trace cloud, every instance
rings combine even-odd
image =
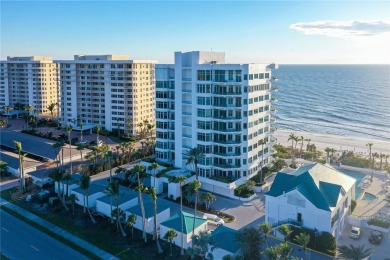
[[[289,28],[305,34],[314,35],[323,35],[331,37],[348,38],[356,37],[375,36],[384,33],[390,33],[390,21],[316,21],[318,22],[300,23],[291,24]]]

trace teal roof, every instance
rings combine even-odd
[[[211,236],[213,239],[213,245],[224,250],[235,254],[239,249],[240,251],[240,246],[236,238],[237,231],[233,229],[223,226],[219,226],[212,232]]]
[[[178,213],[173,216],[160,224],[169,228],[173,228],[175,230],[179,232],[181,232],[181,218],[180,213]],[[193,227],[194,215],[184,212],[180,212],[183,216],[184,225],[183,226],[184,230],[183,231],[184,234],[188,234],[192,232]],[[195,217],[195,229],[200,226],[207,222],[207,220],[200,217]]]
[[[318,208],[328,211],[332,211],[331,208],[336,206],[341,193],[342,196],[355,185],[356,180],[328,166],[320,164],[312,164],[300,168],[290,174],[278,172],[268,194],[266,195],[277,197],[285,193],[287,193],[293,190],[297,190],[304,196],[314,205]]]
[[[145,203],[144,206],[145,213],[145,217],[148,219],[154,217],[154,204],[150,203]],[[133,213],[138,216],[142,216],[142,212],[141,207],[142,206],[138,205],[128,209],[127,212],[132,213]],[[158,214],[164,211],[170,207],[166,205],[161,205],[157,204],[157,214]]]

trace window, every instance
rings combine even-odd
[[[197,73],[197,80],[200,81],[211,81],[211,71],[209,70],[198,70]]]
[[[225,79],[225,70],[215,70],[214,73],[214,81],[217,82],[223,82],[227,81]]]
[[[248,75],[246,74],[244,74],[244,80],[248,80]]]

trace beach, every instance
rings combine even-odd
[[[390,141],[385,141],[366,138],[347,136],[336,135],[326,134],[321,134],[309,132],[279,129],[273,134],[277,139],[277,143],[286,146],[291,146],[291,141],[287,141],[291,133],[292,133],[299,137],[303,136],[305,140],[306,139],[311,139],[310,143],[316,145],[317,149],[323,151],[327,147],[333,148],[338,151],[345,150],[353,151],[360,154],[364,155],[368,155],[369,151],[368,146],[365,145],[368,143],[373,143],[372,149],[372,153],[379,153],[390,154]],[[304,141],[304,150],[306,147],[307,141]],[[299,140],[297,147],[298,149],[301,143]]]

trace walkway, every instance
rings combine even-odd
[[[107,252],[102,250],[95,246],[85,241],[63,229],[25,210],[13,204],[2,198],[0,198],[0,205],[5,207],[25,217],[39,225],[59,235],[77,245],[89,251],[99,257],[103,259],[119,259]]]

